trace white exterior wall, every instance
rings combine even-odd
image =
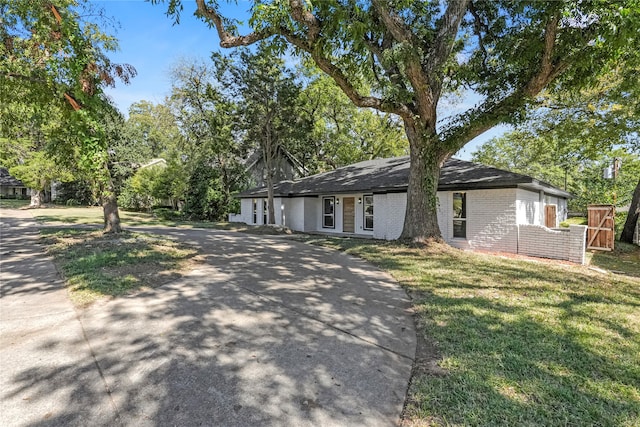
[[[240,204],[241,210],[239,214],[229,214],[229,222],[240,222],[248,224],[251,224],[252,220],[252,199],[246,199],[244,198],[240,200]]]
[[[511,252],[517,252],[518,240],[516,221],[516,188],[512,189],[474,190],[467,191],[466,201],[467,205],[466,214],[467,218],[466,233],[466,239],[453,238],[453,192],[449,192],[447,201],[450,207],[446,208],[449,220],[447,226],[448,233],[445,238],[452,246],[475,249]]]
[[[387,194],[374,194],[374,225],[373,236],[375,239],[379,239],[386,240],[387,238],[386,226],[390,210],[388,207]]]
[[[583,262],[584,248],[579,248],[579,231],[574,231],[571,238],[566,237],[567,233],[553,231],[544,227],[544,202],[556,204],[559,220],[566,216],[566,199],[547,196],[541,192],[513,188],[509,189],[474,190],[466,191],[467,238],[453,238],[453,192],[437,192],[438,204],[437,209],[438,223],[444,239],[454,247],[508,252],[564,259],[579,262]],[[364,194],[326,195],[340,202],[335,204],[334,228],[322,228],[322,197],[276,198],[276,222],[297,231],[312,232],[343,233],[343,198],[353,196],[355,203],[355,234],[368,234],[377,239],[394,240],[400,237],[403,227],[407,198],[407,193],[374,194],[374,230],[364,230],[363,203],[358,203],[358,198],[363,198]],[[252,224],[252,199],[241,199],[242,212],[238,216],[245,222]],[[258,199],[258,225],[262,222],[262,199]],[[562,247],[556,250],[551,247]]]
[[[557,212],[559,222],[562,222],[567,220],[568,212],[567,199],[562,198],[558,198],[558,214]]]
[[[355,193],[353,194],[344,194],[336,195],[328,194],[317,197],[317,204],[315,223],[315,230],[307,230],[310,231],[323,231],[329,233],[343,233],[344,198],[354,198],[354,234],[370,235],[374,235],[374,230],[366,230],[364,228],[364,199],[365,193]],[[323,197],[334,197],[335,204],[334,207],[334,228],[327,228],[323,227],[322,201]],[[374,195],[374,229],[376,225],[377,209]],[[371,195],[371,193],[366,193],[366,195]]]
[[[452,227],[452,218],[453,212],[452,205],[453,203],[452,192],[438,192],[437,195],[438,202],[437,209],[437,219],[440,230],[443,237],[446,241],[448,239],[445,236],[450,236],[453,234]]]
[[[406,193],[390,193],[386,194],[374,194],[374,224],[373,237],[378,239],[393,240],[398,239],[402,232],[405,217],[407,196]]]
[[[516,194],[517,200],[516,204],[517,206],[517,224],[544,225],[544,212],[543,208],[544,200],[544,195],[539,192],[531,191],[522,189],[518,189]]]
[[[281,200],[284,207],[282,214],[283,218],[283,225],[293,230],[303,231],[304,217],[304,198],[285,198]]]
[[[320,215],[321,203],[321,199],[317,197],[304,197],[303,200],[304,218],[302,231],[309,232],[318,231],[317,224],[318,226],[317,219]]]

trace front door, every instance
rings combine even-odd
[[[555,228],[556,226],[556,206],[554,205],[546,205],[545,208],[545,226],[548,228]]]
[[[353,197],[344,197],[343,200],[343,232],[348,233],[355,233],[355,203]]]

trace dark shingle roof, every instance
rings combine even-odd
[[[301,179],[297,181],[285,181],[274,185],[274,194],[278,197],[313,196],[329,194],[368,192],[381,193],[407,191],[410,161],[408,156],[365,161]],[[440,175],[438,190],[444,191],[519,187],[542,191],[563,197],[572,197],[569,193],[528,176],[458,159],[452,158],[445,162]],[[248,190],[239,194],[239,198],[258,197],[266,197],[266,187]]]
[[[24,184],[19,180],[10,175],[9,171],[5,168],[0,167],[0,186],[17,187],[24,187]]]

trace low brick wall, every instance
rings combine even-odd
[[[582,225],[572,225],[567,229],[560,230],[556,229],[551,229],[538,225],[518,225],[518,253],[524,255],[547,258],[566,260],[581,264],[585,264],[586,234],[587,227]]]

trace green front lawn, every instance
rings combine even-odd
[[[193,266],[190,262],[197,253],[195,250],[167,239],[147,234],[125,232],[118,234],[105,234],[100,231],[81,229],[45,229],[40,230],[43,241],[64,276],[71,298],[77,305],[85,306],[101,298],[121,295],[142,289],[156,287],[180,277],[182,272],[187,271]]]
[[[396,244],[348,239],[304,238],[307,242],[330,246],[365,259],[390,273],[402,284],[413,299],[418,332],[426,340],[419,352],[404,419],[405,425],[514,426],[640,426],[640,279],[632,276],[599,273],[588,268],[547,261],[529,261],[460,251],[444,245],[434,245],[426,249],[408,247]],[[640,247],[628,254],[638,260]]]
[[[31,200],[27,199],[16,199],[0,198],[0,209],[4,208],[5,209],[18,209],[23,208],[29,206]]]
[[[233,223],[222,221],[215,222],[209,221],[194,221],[165,219],[149,213],[126,211],[119,209],[121,223],[124,228],[128,226],[147,226],[160,225],[174,227],[214,229],[243,232],[263,235],[288,233],[283,229],[278,227],[249,225],[242,223]],[[54,205],[49,205],[42,208],[31,210],[32,216],[43,224],[65,224],[103,226],[103,211],[101,207],[70,207]]]
[[[406,289],[413,301],[418,333],[421,338],[403,421],[406,426],[441,425],[478,426],[640,426],[640,258],[640,247],[619,244],[613,253],[600,252],[591,255],[591,266],[616,272],[600,272],[589,267],[544,260],[535,261],[462,251],[436,244],[426,248],[414,248],[390,242],[310,236],[295,236],[299,240],[331,247],[365,259],[394,276]],[[148,255],[148,247],[156,246],[127,233],[119,241],[95,231],[60,231],[66,236],[49,235],[52,252],[62,265],[73,291],[91,298],[128,292],[140,286],[153,286],[161,282],[163,274],[194,255],[186,248],[169,259],[160,254],[174,249],[153,249],[156,255]],[[101,224],[100,209],[70,208],[66,211],[75,223]],[[158,219],[140,214],[123,213],[123,224],[153,224]],[[45,209],[32,212],[48,214],[47,221],[70,222],[62,212]],[[134,273],[154,264],[167,266],[140,279]]]

